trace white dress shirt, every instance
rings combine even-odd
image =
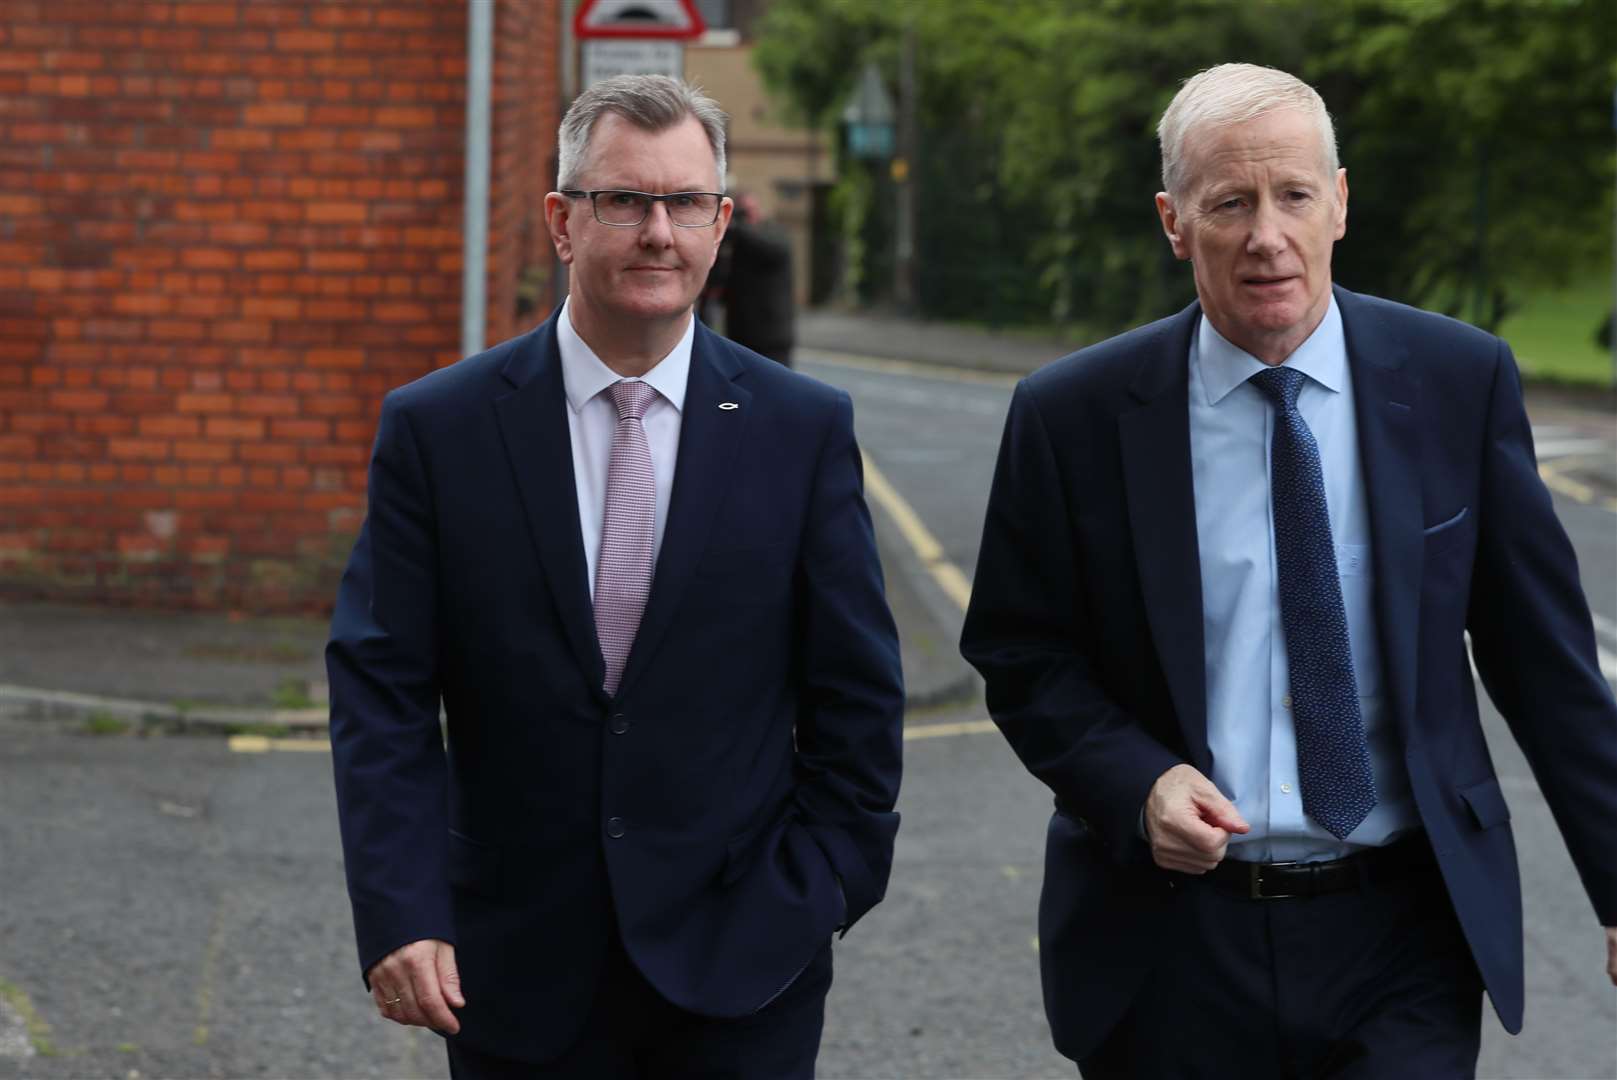
[[[1307,375],[1297,406],[1318,444],[1356,679],[1379,800],[1368,816],[1344,841],[1336,839],[1303,812],[1284,632],[1280,612],[1268,457],[1276,415],[1267,398],[1246,380],[1266,366],[1225,339],[1202,317],[1189,354],[1189,425],[1203,601],[1208,732],[1214,781],[1252,827],[1249,834],[1231,837],[1230,857],[1260,861],[1308,861],[1340,857],[1367,846],[1380,845],[1418,824],[1398,733],[1387,708],[1374,607],[1370,525],[1342,320],[1333,298],[1321,324],[1285,363]]]
[[[619,416],[607,388],[623,378],[606,366],[573,327],[569,305],[565,302],[557,323],[557,338],[568,410],[568,420],[581,530],[590,587],[593,596],[604,515],[610,449]],[[675,472],[694,335],[694,316],[676,346],[642,378],[659,393],[642,417],[653,465],[656,500],[653,546],[654,565],[662,544]]]

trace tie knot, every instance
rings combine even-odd
[[[1299,393],[1307,377],[1301,371],[1280,366],[1266,368],[1250,377],[1250,381],[1276,405],[1285,411],[1295,409]]]
[[[647,382],[636,380],[621,380],[609,386],[610,392],[617,410],[619,420],[628,419],[642,420],[646,411],[657,395],[657,391]]]

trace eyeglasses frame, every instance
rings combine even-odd
[[[575,199],[588,198],[596,221],[606,227],[625,228],[638,228],[651,216],[652,206],[681,196],[698,195],[708,195],[717,197],[713,219],[705,224],[689,225],[674,221],[672,214],[668,214],[669,224],[675,227],[691,229],[712,227],[716,223],[721,212],[726,195],[722,192],[700,191],[679,191],[659,195],[630,189],[598,189],[592,190],[564,189],[557,192],[562,196]],[[605,221],[601,218],[596,200],[600,194],[621,194],[640,196],[648,200],[644,216],[639,221],[632,223],[615,223]]]

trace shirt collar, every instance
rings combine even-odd
[[[563,308],[557,319],[557,339],[566,396],[575,415],[581,413],[586,403],[623,378],[604,364],[577,332],[571,321],[568,301],[564,301]],[[683,411],[694,339],[695,317],[688,320],[685,332],[670,352],[641,377],[678,411]]]
[[[1233,390],[1268,366],[1224,338],[1204,315],[1199,322],[1195,352],[1208,405],[1216,405]],[[1338,392],[1344,387],[1347,377],[1346,347],[1341,317],[1333,295],[1323,318],[1311,335],[1285,360],[1285,366],[1300,371],[1330,391]]]

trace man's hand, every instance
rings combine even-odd
[[[1607,969],[1608,975],[1613,985],[1617,987],[1617,927],[1605,927],[1607,950]]]
[[[1198,875],[1206,873],[1223,859],[1230,833],[1246,833],[1251,828],[1241,817],[1233,804],[1200,772],[1188,764],[1179,764],[1163,773],[1152,786],[1144,807],[1144,825],[1155,863],[1164,869]]]
[[[460,1024],[451,1009],[464,1007],[453,946],[441,940],[430,939],[410,943],[388,954],[370,969],[368,977],[373,997],[382,1016],[399,1024],[421,1026],[449,1034],[458,1034]]]

